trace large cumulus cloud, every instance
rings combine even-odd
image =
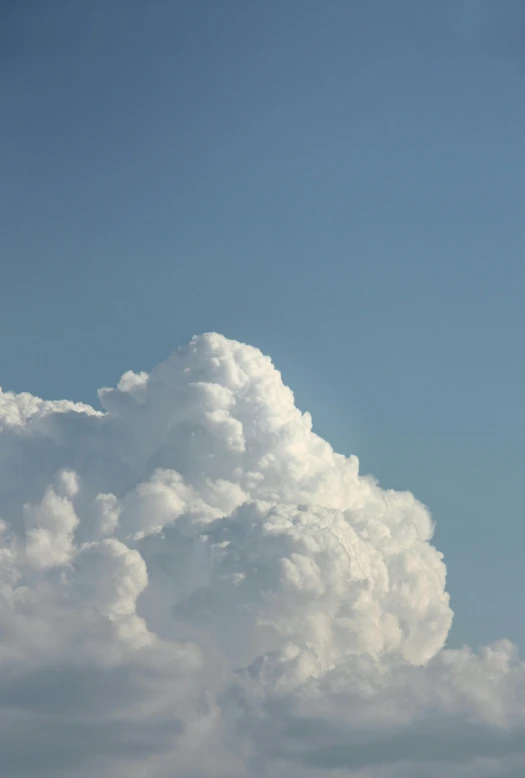
[[[394,778],[401,776],[518,776],[524,768],[525,670],[514,647],[505,640],[479,651],[443,649],[452,620],[441,554],[432,545],[433,524],[428,510],[409,493],[381,489],[373,479],[359,475],[357,458],[341,456],[312,431],[310,415],[301,413],[270,359],[246,345],[212,334],[198,337],[148,374],[125,372],[116,388],[99,390],[102,411],[69,402],[46,402],[27,394],[0,393],[0,748],[5,776],[149,776],[160,778],[243,776]]]

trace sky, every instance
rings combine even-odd
[[[408,490],[429,509],[437,525],[432,545],[443,552],[454,622],[442,630],[449,650],[483,646],[504,638],[525,647],[522,472],[525,466],[522,337],[525,323],[524,296],[523,167],[525,8],[520,0],[392,1],[248,0],[46,0],[0,1],[0,249],[0,384],[5,391],[88,404],[101,412],[97,389],[115,385],[127,370],[150,372],[195,335],[214,331],[268,354],[295,396],[296,407],[312,415],[314,431],[338,452],[359,457],[361,473],[372,473],[384,489]],[[70,529],[53,540],[63,554],[37,570],[55,570],[74,556],[71,536],[94,518],[81,487],[64,486],[63,479],[90,479],[84,438],[109,440],[114,479],[104,486],[119,501],[155,475],[140,468],[125,476],[125,432],[89,431],[82,413],[60,406],[66,425],[63,465],[76,476],[38,470],[40,447],[5,448],[7,461],[24,464],[36,485],[25,494],[8,487],[5,506],[40,505],[51,488]],[[49,521],[37,518],[26,524],[23,559],[37,559]],[[140,426],[139,447],[154,439],[159,448],[150,461],[162,464],[165,444]],[[58,412],[52,404],[41,420],[50,441],[58,434],[44,419]],[[288,495],[284,467],[275,494]],[[309,481],[314,503],[327,507]],[[142,378],[120,389],[132,395]],[[194,405],[212,413],[202,397]],[[239,488],[255,496],[241,479]]]

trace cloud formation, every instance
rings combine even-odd
[[[342,457],[312,431],[311,416],[301,413],[270,360],[252,347],[210,333],[196,338],[148,374],[125,372],[116,388],[99,390],[102,411],[65,401],[47,402],[26,394],[0,393],[0,750],[5,778],[52,776],[155,778],[285,778],[367,778],[519,776],[525,769],[525,668],[512,644],[504,640],[479,651],[444,649],[452,618],[442,556],[432,545],[433,524],[428,510],[409,493],[381,489],[372,478],[359,476],[357,457]]]

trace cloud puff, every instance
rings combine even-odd
[[[27,394],[0,393],[0,744],[5,776],[119,776],[165,778],[256,776],[395,778],[399,776],[518,776],[525,766],[525,667],[507,640],[475,652],[444,649],[452,618],[442,556],[432,545],[433,524],[428,510],[409,493],[381,489],[372,478],[359,476],[357,457],[342,457],[312,431],[311,417],[299,411],[271,361],[256,349],[214,334],[197,337],[148,374],[124,373],[116,388],[99,390],[102,411],[69,402],[46,402]]]

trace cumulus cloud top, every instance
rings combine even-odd
[[[99,390],[102,413],[82,404],[43,401],[28,394],[0,393],[0,664],[0,712],[8,775],[198,776],[325,775],[377,778],[402,775],[511,775],[524,764],[520,738],[525,716],[525,671],[513,646],[504,641],[477,653],[443,649],[452,619],[442,557],[432,544],[433,524],[428,510],[409,493],[381,489],[372,478],[360,476],[356,457],[343,457],[312,431],[311,416],[301,413],[270,359],[256,349],[213,333],[195,338],[149,374],[126,372],[116,387]],[[37,723],[41,729],[33,742],[34,764],[22,746]]]

